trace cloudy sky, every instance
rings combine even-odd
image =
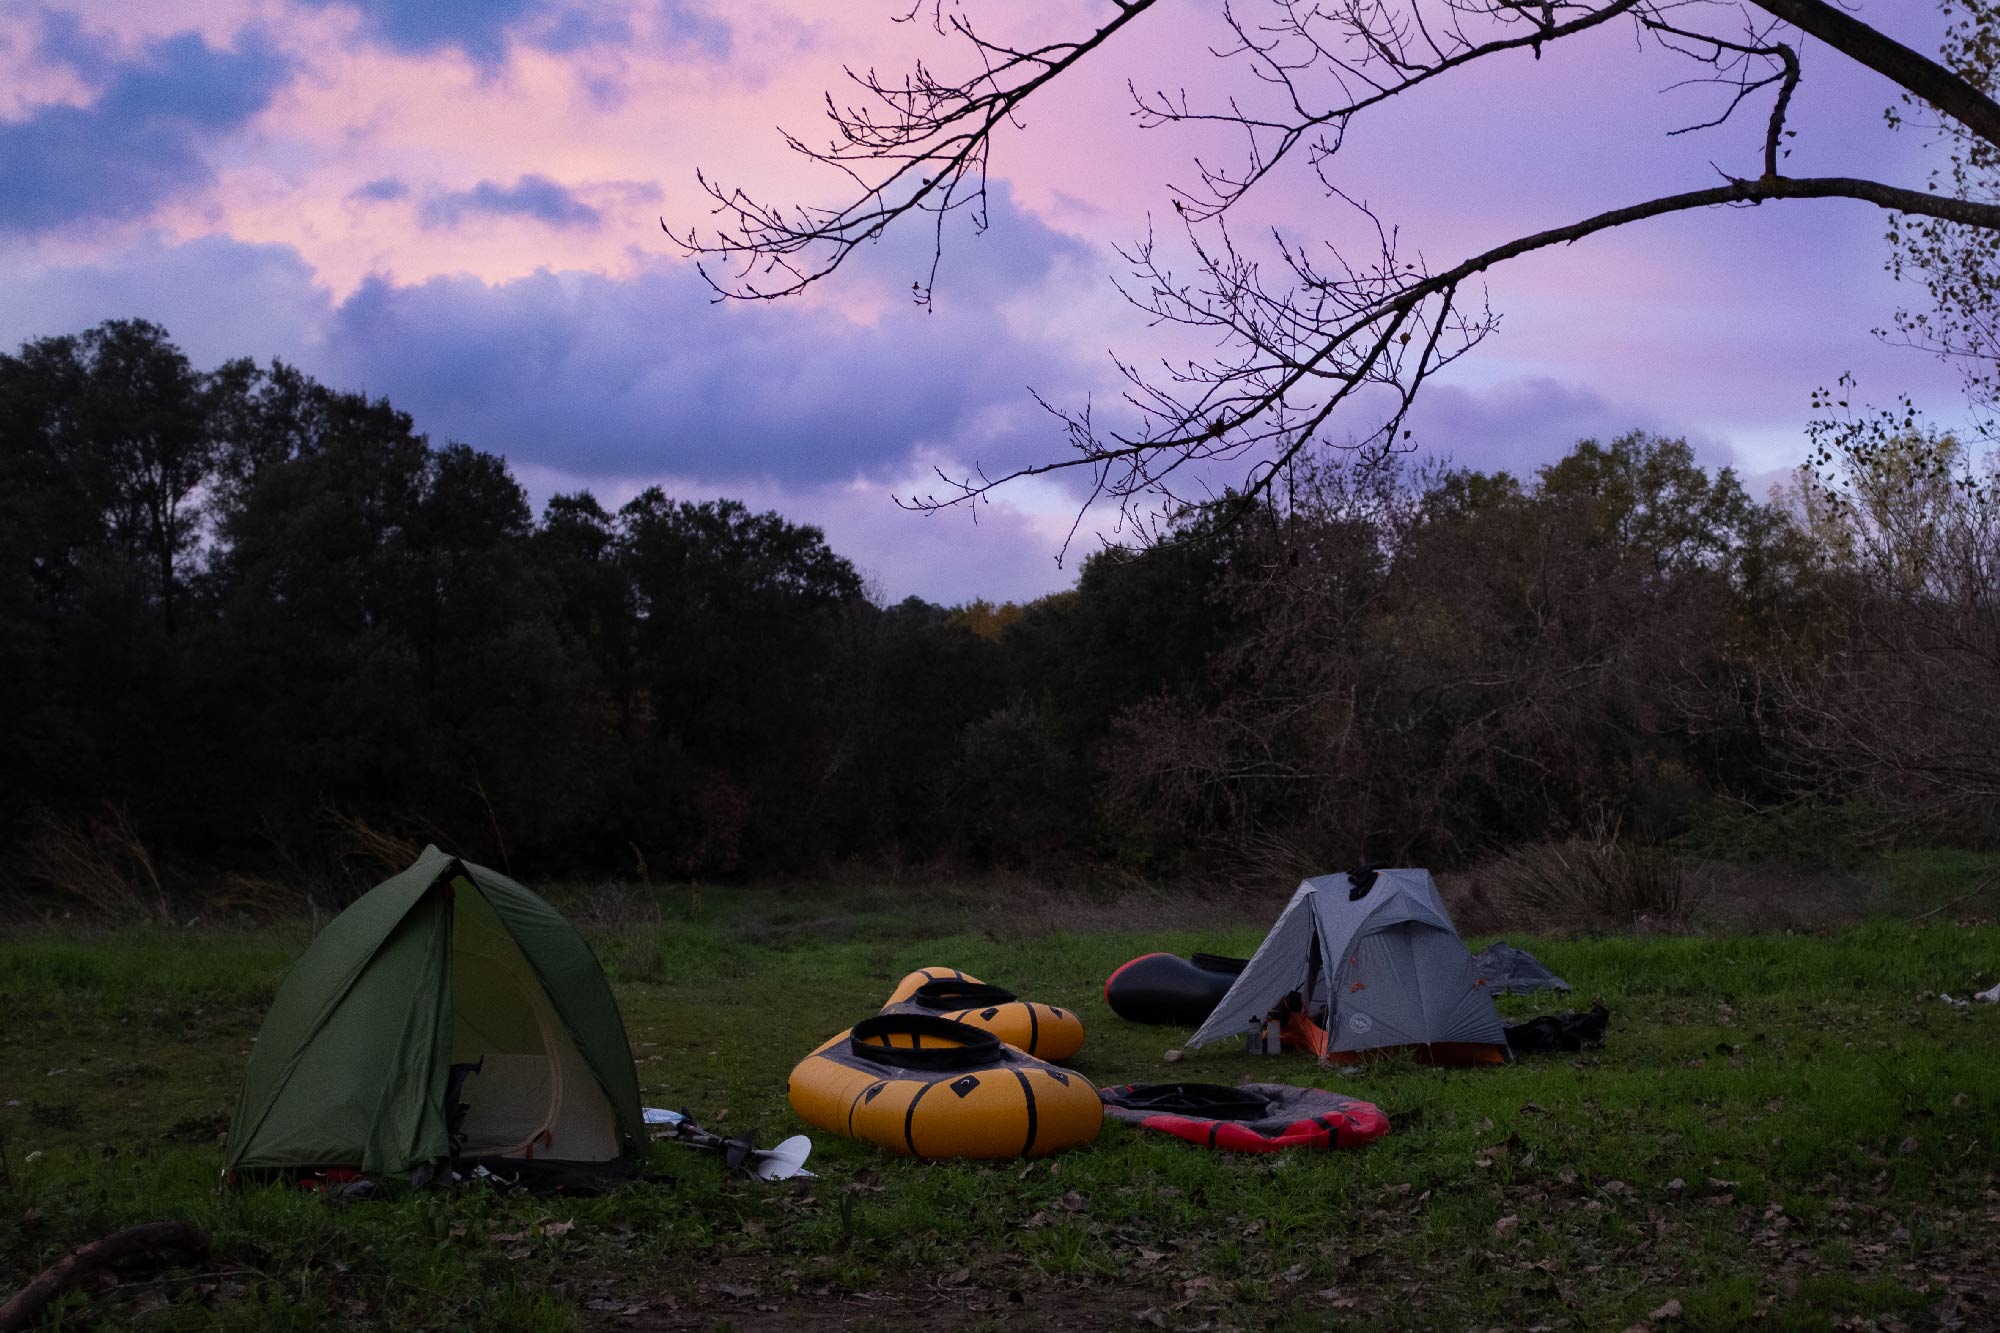
[[[838,202],[838,186],[787,157],[776,127],[810,131],[842,66],[895,68],[930,35],[924,25],[889,22],[908,0],[179,0],[17,0],[0,7],[0,346],[131,315],[161,322],[200,365],[239,355],[291,360],[333,385],[387,395],[432,435],[504,453],[535,496],[586,486],[612,504],[655,481],[690,499],[726,494],[820,525],[887,598],[1027,598],[1071,581],[1055,560],[1076,509],[1059,483],[1015,487],[978,516],[907,514],[890,497],[930,488],[934,468],[998,467],[1060,452],[1062,439],[1027,391],[1070,405],[1116,385],[1107,351],[1142,357],[1156,345],[1111,289],[1116,245],[1142,233],[1202,142],[1134,125],[1125,81],[1224,96],[1236,76],[1204,52],[1223,40],[1218,0],[1169,0],[1035,105],[996,150],[990,230],[951,246],[932,311],[906,297],[929,258],[921,237],[890,237],[832,282],[787,305],[719,304],[658,227],[704,221],[695,169],[794,202]],[[1850,371],[1880,400],[1903,390],[1948,408],[1955,382],[1948,370],[1871,337],[1909,299],[1884,273],[1884,217],[1863,205],[1831,201],[1676,217],[1518,263],[1490,278],[1502,331],[1433,390],[1414,423],[1425,446],[1478,466],[1532,468],[1580,437],[1642,427],[1689,436],[1708,458],[1764,482],[1801,459],[1810,390]],[[1623,29],[1444,82],[1352,131],[1340,177],[1436,266],[1521,233],[1754,169],[1763,108],[1716,133],[1667,136],[1717,110],[1714,88],[1668,88],[1688,71]],[[1867,175],[1922,186],[1933,149],[1882,124],[1895,90],[1824,48],[1807,47],[1791,173]],[[1109,0],[963,0],[1002,34],[1068,35]],[[1927,51],[1941,28],[1929,0],[1860,0],[1860,17]],[[1304,180],[1279,182],[1264,215],[1309,232],[1329,204]],[[1111,519],[1088,516],[1082,550]]]

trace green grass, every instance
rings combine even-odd
[[[1923,1316],[1969,1282],[1993,1290],[2000,1226],[1991,1195],[2000,1148],[2000,1007],[1954,1009],[1929,995],[1991,986],[2000,963],[2000,928],[1873,924],[1831,935],[1526,941],[1542,959],[1615,1014],[1604,1051],[1459,1072],[1390,1061],[1354,1074],[1215,1049],[1165,1061],[1187,1033],[1124,1024],[1101,1004],[1102,976],[1147,948],[1248,952],[1262,923],[1211,931],[1031,932],[982,928],[966,900],[899,887],[860,892],[708,891],[701,916],[685,920],[686,893],[663,894],[656,920],[591,931],[623,1003],[647,1100],[768,1141],[799,1130],[784,1101],[785,1074],[806,1049],[875,1008],[897,977],[919,965],[946,963],[1084,1014],[1090,1037],[1073,1065],[1099,1082],[1256,1077],[1335,1087],[1381,1104],[1394,1132],[1361,1152],[1228,1158],[1112,1124],[1093,1147],[1036,1163],[913,1163],[816,1132],[815,1182],[770,1187],[723,1180],[714,1160],[663,1146],[654,1164],[674,1180],[582,1201],[425,1193],[347,1206],[276,1186],[218,1190],[219,1146],[249,1045],[282,971],[310,934],[304,926],[220,932],[39,933],[0,943],[1,1289],[11,1287],[79,1241],[140,1220],[184,1216],[212,1230],[216,1251],[203,1265],[136,1275],[116,1291],[72,1298],[55,1321],[173,1328],[404,1327],[892,1327],[949,1318],[966,1327],[1121,1326],[1151,1310],[1168,1326],[1623,1327],[1678,1299],[1686,1327],[1820,1328],[1851,1318]]]
[[[1944,908],[1967,896],[1976,900],[1969,905],[1990,917],[1996,904],[2000,904],[2000,854],[1954,849],[1911,849],[1888,854],[1872,865],[1867,873],[1883,893],[1923,910]]]

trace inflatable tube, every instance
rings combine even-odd
[[[1390,1129],[1387,1117],[1377,1106],[1328,1091],[1284,1085],[1251,1083],[1234,1088],[1207,1084],[1128,1085],[1100,1090],[1108,1116],[1221,1151],[1269,1152],[1298,1147],[1323,1150],[1356,1148],[1383,1136]]]
[[[1078,1015],[1055,1006],[1020,1000],[1012,991],[989,985],[956,969],[926,968],[910,973],[899,983],[881,1012],[935,1015],[983,1029],[1030,1055],[1057,1061],[1071,1057],[1082,1047],[1085,1033]]]
[[[1136,1022],[1194,1027],[1205,1021],[1232,985],[1248,961],[1196,953],[1192,959],[1156,952],[1132,959],[1115,970],[1106,981],[1104,991],[1106,1002],[1120,1016]]]
[[[1092,1141],[1100,1130],[1104,1110],[1095,1089],[1085,1077],[1026,1055],[983,1030],[932,1015],[898,1013],[866,1019],[817,1048],[794,1068],[787,1088],[796,1114],[810,1126],[867,1142],[894,1153],[929,1159],[1039,1157]]]

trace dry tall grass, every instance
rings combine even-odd
[[[1685,928],[1714,888],[1714,877],[1707,866],[1692,866],[1657,848],[1631,843],[1613,835],[1520,847],[1484,864],[1470,876],[1470,890],[1505,926],[1541,930],[1573,928]]]
[[[112,806],[96,817],[66,820],[44,810],[31,816],[26,846],[26,867],[30,876],[114,923],[150,919],[171,923],[173,912],[151,855],[122,807]]]
[[[310,890],[259,875],[241,872],[228,872],[220,877],[204,897],[203,904],[205,915],[247,917],[260,922],[276,921],[300,915],[312,915],[317,921],[317,905]]]
[[[374,827],[360,816],[344,812],[329,804],[320,809],[321,821],[333,835],[347,857],[387,876],[408,868],[423,852],[424,844],[410,837]]]

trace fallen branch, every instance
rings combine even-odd
[[[36,1320],[60,1296],[128,1258],[168,1251],[182,1251],[191,1257],[206,1253],[210,1243],[207,1233],[192,1223],[181,1221],[159,1221],[134,1226],[79,1246],[34,1278],[0,1307],[0,1333],[23,1329]]]

